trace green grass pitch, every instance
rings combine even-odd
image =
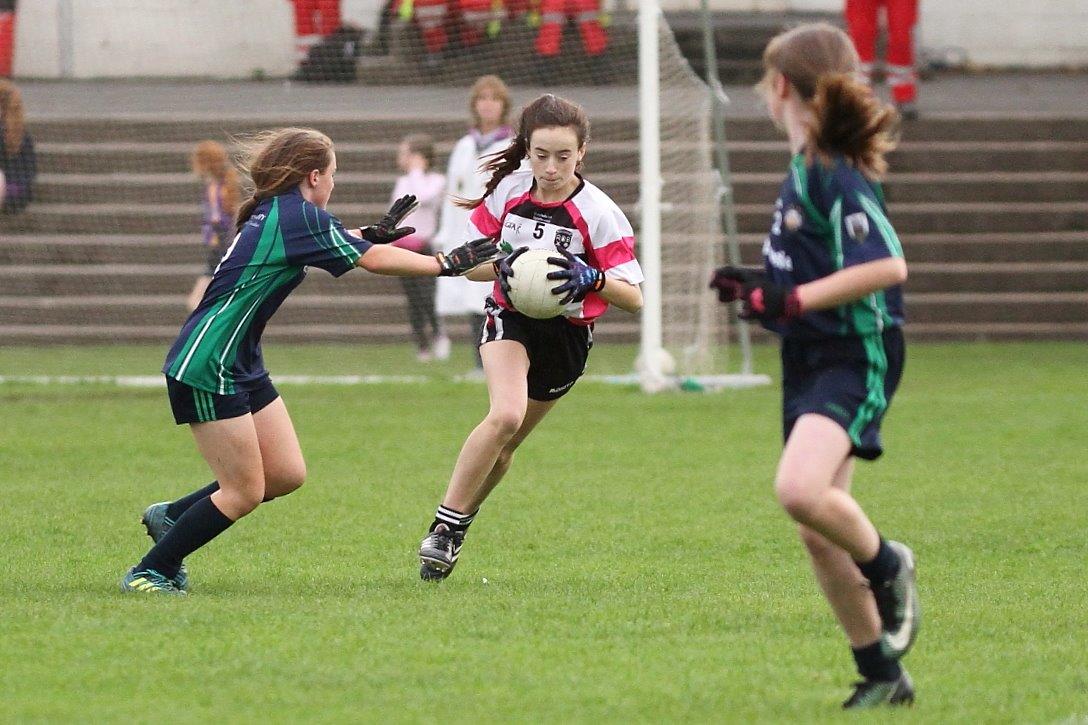
[[[309,482],[297,494],[262,508],[189,560],[194,591],[185,601],[123,597],[117,580],[149,545],[137,520],[147,503],[181,495],[210,479],[186,429],[173,426],[163,390],[0,383],[0,721],[203,721],[766,722],[851,721],[836,710],[854,676],[847,646],[820,596],[792,527],[774,501],[771,483],[779,450],[778,388],[647,397],[631,389],[587,382],[576,387],[519,452],[514,468],[477,518],[454,577],[439,585],[419,582],[415,552],[466,434],[485,411],[486,396],[480,384],[450,382],[457,365],[418,366],[407,347],[293,347],[272,343],[267,354],[274,373],[427,373],[432,382],[345,387],[281,385],[309,463]],[[858,466],[855,492],[882,532],[910,543],[918,554],[925,620],[918,644],[907,660],[920,697],[912,711],[879,713],[865,721],[1087,723],[1088,710],[1088,348],[1081,344],[910,346],[905,380],[884,428],[888,454],[876,464]],[[0,349],[0,374],[155,374],[164,351],[157,347]],[[590,372],[622,372],[633,355],[629,348],[601,346],[594,352]],[[759,367],[777,376],[774,350],[760,348]]]

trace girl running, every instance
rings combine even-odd
[[[234,237],[199,304],[186,321],[163,366],[175,422],[190,425],[197,447],[217,478],[212,483],[180,499],[149,506],[142,520],[155,545],[122,579],[121,590],[127,592],[184,594],[189,583],[182,560],[264,502],[292,492],[304,483],[305,464],[290,417],[264,366],[260,341],[265,325],[288,295],[302,282],[307,267],[318,267],[337,277],[358,266],[375,273],[398,276],[461,275],[490,258],[497,252],[492,241],[481,238],[432,257],[397,248],[391,243],[415,231],[398,223],[416,206],[414,196],[399,198],[377,225],[348,230],[326,210],[338,165],[331,139],[312,129],[286,128],[259,134],[248,154],[248,171],[255,186],[253,196],[240,207]]]
[[[443,580],[454,568],[466,533],[479,508],[510,467],[515,450],[583,373],[592,343],[593,322],[612,304],[628,312],[637,312],[642,306],[642,271],[635,257],[632,227],[616,204],[606,194],[578,174],[589,138],[589,122],[581,107],[548,93],[523,108],[518,132],[508,147],[492,157],[486,168],[491,173],[481,198],[462,201],[472,212],[468,226],[469,234],[499,238],[504,260],[475,269],[468,277],[475,280],[495,280],[481,333],[481,355],[491,406],[484,420],[470,433],[458,457],[444,497],[420,549],[421,577],[426,580]],[[550,273],[567,306],[564,315],[546,320],[531,319],[515,310],[505,295],[514,259],[528,249],[550,249],[562,270]],[[530,169],[517,170],[528,155]]]
[[[915,640],[919,616],[913,553],[906,545],[884,539],[849,493],[855,457],[870,461],[881,455],[880,423],[898,384],[904,359],[902,285],[908,274],[900,243],[887,216],[879,180],[886,170],[885,154],[894,147],[895,110],[881,104],[859,78],[859,59],[846,33],[827,24],[806,24],[771,40],[763,56],[765,75],[759,85],[775,124],[786,132],[793,156],[775,207],[772,228],[763,246],[764,270],[723,267],[710,282],[723,302],[743,300],[744,314],[782,336],[784,446],[775,483],[778,500],[797,524],[821,587],[848,638],[862,679],[844,704],[845,709],[908,704],[915,698],[912,683],[899,661]]]

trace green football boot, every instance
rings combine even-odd
[[[915,699],[915,694],[912,681],[907,672],[903,670],[899,678],[893,681],[864,680],[854,684],[854,692],[842,705],[843,709],[866,709],[884,706],[909,706],[913,704]]]
[[[134,568],[128,571],[122,580],[120,586],[121,591],[125,593],[135,593],[158,594],[170,596],[186,596],[186,592],[177,588],[174,581],[151,569],[138,571]]]
[[[888,540],[888,544],[896,554],[900,562],[900,566],[896,576],[881,586],[874,587],[873,591],[882,623],[883,631],[881,639],[881,648],[886,657],[893,659],[901,659],[910,650],[916,639],[920,627],[921,613],[916,577],[916,565],[913,551],[903,543]]]
[[[149,537],[156,543],[171,529],[175,522],[167,516],[167,510],[170,502],[160,502],[149,506],[144,512],[141,518],[141,522],[144,526]],[[183,561],[176,576],[172,581],[175,587],[182,592],[187,592],[189,587],[189,579],[186,565]]]

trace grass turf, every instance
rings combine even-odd
[[[647,397],[633,390],[588,382],[578,385],[520,450],[513,469],[477,518],[455,576],[438,586],[418,581],[415,552],[464,437],[486,409],[483,386],[449,380],[459,365],[418,366],[407,347],[272,347],[267,352],[273,374],[424,373],[431,383],[360,386],[281,386],[309,462],[305,488],[256,512],[189,560],[194,590],[187,601],[124,597],[116,582],[149,545],[137,521],[144,505],[187,492],[210,478],[185,429],[173,426],[163,390],[108,387],[0,384],[0,523],[0,720],[177,721],[416,721],[435,718],[492,721],[832,721],[854,675],[848,650],[818,592],[792,527],[776,506],[770,486],[779,450],[778,388]],[[916,722],[1084,722],[1088,715],[1086,480],[1085,447],[1088,353],[1084,345],[916,345],[910,348],[905,380],[885,424],[886,457],[857,471],[855,491],[882,531],[911,544],[918,554],[925,620],[917,649],[906,660],[920,694],[916,708],[879,717]],[[0,374],[155,374],[163,351],[156,347],[0,349]],[[623,372],[633,354],[630,349],[600,346],[589,372]],[[774,350],[760,348],[759,367],[775,373]]]

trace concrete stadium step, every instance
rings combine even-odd
[[[907,294],[906,301],[908,324],[983,324],[1002,323],[1039,324],[1056,323],[1083,324],[1088,318],[1088,291],[1043,293],[1017,292],[938,292]]]
[[[1040,232],[1034,231],[1003,233],[990,231],[982,233],[954,234],[934,232],[905,235],[901,237],[908,263],[919,262],[973,262],[984,263],[1033,261],[1044,262],[1079,262],[1088,261],[1088,230],[1057,232]]]
[[[226,114],[215,118],[195,117],[185,118],[153,118],[122,116],[114,119],[85,118],[57,119],[35,119],[33,125],[35,142],[48,144],[115,142],[166,143],[183,144],[190,152],[197,141],[211,138],[228,144],[232,137],[244,137],[267,129],[288,126],[313,127],[327,134],[337,143],[375,143],[394,147],[404,135],[411,133],[429,134],[436,142],[451,145],[467,132],[468,120],[467,108],[457,107],[437,116],[432,113],[415,115],[407,108],[405,118],[367,117],[365,109],[368,99],[365,92],[360,97],[360,113],[356,115],[340,115],[326,116],[310,113],[289,116],[243,117]],[[638,119],[625,116],[600,116],[592,119],[593,137],[612,141],[639,140]]]
[[[976,262],[948,263],[911,263],[906,289],[910,295],[943,291],[991,293],[1015,291],[1019,293],[1040,292],[1088,292],[1088,262],[1063,262],[980,263]]]
[[[993,170],[995,156],[1000,159],[1002,168],[1026,172],[1083,172],[1088,166],[1088,142],[1077,141],[983,142],[916,141],[903,143],[888,159],[897,173],[966,172],[984,173]],[[188,169],[192,144],[122,141],[118,142],[85,142],[41,143],[39,150],[39,165],[41,173],[161,173],[180,172]],[[783,173],[788,161],[788,152],[783,141],[737,141],[729,144],[731,168],[747,172]],[[338,167],[347,173],[377,172],[393,173],[395,169],[395,142],[348,142],[337,144]],[[587,173],[638,169],[638,146],[636,141],[593,141],[586,159]],[[664,168],[698,168],[698,161],[706,156],[702,144],[678,142],[669,146]],[[444,168],[453,143],[438,143],[436,168]]]
[[[203,264],[172,263],[168,264],[98,264],[9,265],[0,266],[0,288],[5,296],[38,296],[42,297],[92,294],[104,296],[112,294],[139,295],[183,294],[188,292],[197,276],[203,272]],[[350,295],[354,293],[395,295],[400,293],[400,282],[394,277],[361,273],[349,274],[337,280],[322,270],[311,268],[296,294],[308,293]]]
[[[905,234],[942,230],[948,233],[1041,232],[1079,231],[1088,229],[1088,201],[1071,202],[1014,203],[1008,202],[906,203],[890,204],[889,212],[898,233]],[[108,228],[120,233],[174,234],[180,230],[199,229],[201,208],[195,204],[163,204],[135,206],[117,203],[81,204],[36,204],[23,214],[3,221],[1,228],[7,233],[29,232],[54,235],[66,232],[76,234],[99,233]],[[330,211],[350,227],[376,220],[386,211],[387,202],[359,204],[330,204]],[[718,209],[710,205],[665,205],[662,215],[664,229],[686,229],[692,214],[716,217]],[[769,213],[767,204],[737,204],[736,208],[738,227],[742,233],[758,233],[769,228]],[[629,218],[637,225],[638,209],[631,205],[620,205]]]
[[[372,142],[393,145],[407,133],[427,133],[440,143],[451,143],[466,133],[466,117],[461,108],[452,109],[444,116],[413,114],[406,108],[406,117],[399,119],[366,117],[368,99],[365,93],[360,98],[360,113],[352,116],[317,116],[310,114],[294,116],[157,118],[121,117],[111,119],[57,118],[32,119],[34,139],[39,143],[67,143],[115,141],[184,143],[189,150],[200,139],[210,138],[228,142],[230,136],[243,135],[278,126],[301,125],[317,127],[338,142]],[[1016,117],[941,114],[905,123],[901,130],[903,142],[1034,142],[1083,141],[1088,138],[1088,116],[1073,117],[1028,115]],[[766,118],[732,117],[727,119],[726,136],[731,141],[781,141],[781,135]],[[597,116],[592,119],[593,138],[604,141],[638,141],[639,123],[636,116]]]
[[[0,295],[0,320],[5,324],[30,324],[57,325],[70,324],[74,319],[85,325],[136,325],[159,324],[173,320],[179,328],[186,318],[185,296],[174,290],[173,294],[148,295],[108,294],[22,297]],[[404,321],[404,332],[408,333],[406,297],[397,289],[396,294],[382,293],[326,295],[305,294],[301,291],[289,298],[276,314],[275,321],[286,324],[331,324],[337,322],[389,322]]]
[[[893,202],[960,201],[1021,202],[1080,201],[1088,198],[1088,171],[1082,172],[1040,172],[892,173],[885,183],[886,197]],[[134,204],[157,203],[166,200],[183,201],[201,197],[200,183],[189,173],[149,173],[125,172],[108,174],[86,173],[44,173],[37,178],[36,201],[47,203],[72,202],[112,202],[122,198]],[[388,172],[364,173],[337,173],[336,197],[347,199],[388,199],[395,184],[396,175]],[[737,173],[732,176],[735,203],[772,203],[784,174],[771,173]],[[636,203],[640,194],[640,180],[636,172],[605,172],[589,174],[591,181],[607,191],[618,204]],[[689,198],[702,192],[689,177],[666,174],[664,193],[667,198]]]
[[[30,315],[36,310],[98,304],[115,307],[130,304],[134,307],[164,305],[159,297],[186,293],[203,269],[199,264],[174,263],[170,264],[96,264],[10,265],[0,269],[0,288],[4,293],[0,300],[0,318],[7,307],[18,307]],[[910,264],[910,277],[905,288],[909,295],[950,291],[958,293],[995,293],[1012,292],[1029,294],[1088,291],[1088,262],[1056,262],[979,263],[917,262]],[[382,301],[401,295],[399,283],[394,279],[360,271],[339,281],[314,268],[291,301],[298,299],[312,305],[341,298],[354,305],[366,297],[369,305],[381,307]],[[700,285],[689,293],[694,298],[703,293]]]
[[[184,263],[197,268],[203,261],[203,251],[197,232],[162,234],[6,234],[0,246],[0,265],[69,264],[139,264]],[[953,234],[936,232],[900,234],[908,263],[947,262],[961,263],[1032,262],[1088,262],[1088,230],[1068,232],[961,233]],[[744,264],[762,264],[761,249],[765,232],[739,236]],[[669,235],[664,242],[688,243],[692,238],[685,235]]]

